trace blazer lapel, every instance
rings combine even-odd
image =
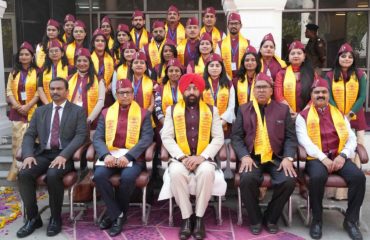
[[[48,107],[47,108],[45,117],[45,121],[43,121],[47,123],[45,124],[46,128],[46,132],[45,130],[46,134],[46,139],[48,138],[50,134],[50,130],[52,119],[51,119],[53,107],[53,103],[50,103]]]
[[[68,117],[67,111],[68,113],[71,104],[67,101],[63,110],[63,112],[60,125],[60,134],[62,129],[63,129]]]

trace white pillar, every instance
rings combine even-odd
[[[6,91],[4,75],[4,61],[3,50],[2,29],[1,20],[3,17],[6,7],[7,9],[7,4],[4,0],[0,0],[0,136],[6,135],[10,135],[11,133],[11,123],[8,119],[6,115],[6,109],[7,105],[6,100]]]
[[[284,9],[287,0],[223,0],[223,6],[226,13],[237,11],[241,15],[242,25],[241,34],[242,32],[243,36],[249,39],[251,44],[258,50],[261,41],[264,35],[271,32],[275,40],[276,46],[276,54],[280,56],[281,54],[282,25],[282,12]]]

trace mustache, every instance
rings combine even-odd
[[[325,100],[326,98],[327,97],[322,97],[320,96],[315,99],[317,100]]]

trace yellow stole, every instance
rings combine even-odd
[[[221,52],[222,58],[224,61],[226,71],[230,78],[232,77],[232,54],[231,43],[231,39],[230,35],[226,35],[228,36],[222,41],[221,48]],[[240,34],[239,35],[239,39],[238,56],[238,60],[239,60],[236,64],[237,69],[239,69],[240,62],[248,46],[249,45],[247,40]]]
[[[144,75],[142,79],[141,85],[143,96],[143,108],[146,109],[150,106],[153,89],[153,81],[146,75]],[[132,83],[132,84],[134,88],[134,80]]]
[[[257,122],[256,137],[254,143],[254,148],[255,154],[259,154],[261,157],[261,163],[263,164],[267,162],[272,161],[273,151],[271,147],[270,141],[269,139],[266,120],[266,116],[265,115],[263,121],[262,119],[257,100],[253,100],[253,106],[255,110],[257,118]],[[271,100],[269,100],[268,104],[269,104]]]
[[[127,79],[128,75],[128,66],[126,64],[122,64],[117,68],[116,73],[117,71],[117,81],[123,79]]]
[[[199,123],[198,134],[197,151],[196,155],[200,155],[208,145],[210,141],[211,130],[212,124],[212,113],[208,105],[200,99],[199,104]],[[190,148],[187,139],[186,129],[185,108],[185,101],[180,101],[175,105],[173,113],[173,118],[175,133],[176,141],[179,146],[184,153],[184,154],[189,155],[191,154]]]
[[[186,39],[185,39],[180,42],[179,42],[177,46],[178,58],[182,65],[184,65],[185,59],[185,51],[188,40]]]
[[[45,59],[46,55],[45,50],[44,50],[42,45],[40,43],[40,48],[39,48],[40,50],[36,52],[36,64],[38,68],[42,68],[45,62]],[[59,43],[63,46],[64,45],[63,42],[61,42],[58,38]],[[49,42],[48,45],[49,47]]]
[[[161,59],[160,58],[160,54],[162,50],[163,46],[165,42],[166,41],[162,41],[161,46],[160,44],[159,50],[156,43],[153,39],[149,44],[148,47],[149,59],[150,57],[151,64],[153,68],[160,63]]]
[[[213,46],[213,51],[215,51],[217,46],[218,42],[222,40],[222,36],[219,30],[215,27],[213,27],[211,34]],[[205,27],[202,27],[200,31],[200,37],[203,33],[207,32],[206,31]]]
[[[43,73],[43,89],[46,96],[49,102],[52,100],[50,94],[49,84],[52,79],[52,66],[50,70],[51,71],[44,70]],[[68,75],[68,66],[65,66],[63,69],[62,62],[61,60],[60,60],[57,65],[57,72],[56,77],[60,77],[66,79]]]
[[[27,78],[25,83],[26,103],[27,104],[33,99],[36,93],[37,89],[37,73],[35,69],[31,69],[33,70],[28,71]],[[12,81],[8,84],[10,84],[13,95],[15,99],[18,103],[20,103],[20,99],[18,97],[18,89],[20,77],[20,71]],[[35,104],[29,111],[27,116],[28,120],[29,122],[37,106],[37,104]]]
[[[106,86],[107,88],[111,82],[111,80],[114,70],[114,61],[112,57],[109,54],[105,52],[104,55],[104,78]],[[92,62],[93,62],[96,73],[100,72],[99,71],[99,59],[95,51],[93,51],[91,55]]]
[[[219,84],[218,87],[216,108],[217,107],[219,111],[220,116],[221,115],[226,111],[228,105],[229,97],[229,89],[225,87],[220,88]],[[209,78],[208,77],[208,81],[210,85],[210,89],[205,89],[203,92],[203,98],[204,102],[210,105],[214,106],[215,104],[213,96],[214,92],[215,94],[212,84],[212,80]]]
[[[97,103],[98,99],[99,91],[99,83],[97,78],[95,75],[94,80],[94,82],[87,92],[87,110],[88,115],[92,112]],[[69,86],[69,93],[68,100],[72,102],[74,102],[73,101],[72,97],[76,87],[78,79],[78,73],[75,73],[69,81],[68,80]],[[83,91],[86,91],[86,89],[83,89]],[[86,106],[84,106],[85,107],[86,109]]]
[[[165,71],[167,67],[166,68],[166,64],[163,64],[162,69],[160,77],[158,73],[157,79],[157,83],[160,84],[161,84],[163,79],[165,75]]]
[[[110,35],[109,38],[107,42],[108,42],[108,46],[109,50],[112,50],[114,45],[114,41]]]
[[[287,67],[285,74],[283,85],[283,91],[284,97],[287,102],[294,112],[296,112],[296,77],[294,73],[291,65]]]
[[[183,25],[179,22],[179,23],[176,29],[176,42],[178,45],[180,41],[181,42],[184,38],[185,40],[185,29]],[[166,36],[167,38],[168,32],[168,28],[167,24],[165,26]]]
[[[65,33],[64,33],[62,37],[62,40],[65,42],[63,43],[67,43],[67,37]]]
[[[202,77],[204,72],[205,66],[202,56],[200,56],[199,59],[198,63],[196,66],[194,62],[194,69],[195,67],[194,71],[195,73],[201,75]]]
[[[320,125],[320,120],[317,112],[315,107],[312,104],[308,113],[306,122],[308,135],[312,142],[322,150],[321,138]],[[335,107],[329,104],[330,112],[332,120],[333,120],[334,126],[338,135],[339,139],[338,154],[342,151],[344,147],[349,135],[344,118],[341,112]],[[315,158],[309,157],[306,159],[311,160]]]
[[[274,55],[275,60],[278,62],[281,68],[285,68],[287,67],[286,62],[276,55]],[[262,58],[261,60],[261,72],[265,71],[264,70],[264,62]]]
[[[332,81],[332,92],[336,103],[338,108],[342,113],[346,115],[350,112],[352,107],[356,101],[358,96],[359,90],[359,82],[357,78],[355,73],[352,73],[352,74],[348,82],[344,82],[342,75],[340,77],[338,81],[334,81],[334,78]],[[356,115],[352,119],[356,119]]]
[[[74,66],[74,59],[76,47],[76,43],[74,40],[73,42],[67,45],[66,50],[66,56],[68,60],[68,64],[71,66]]]
[[[148,33],[146,29],[144,28],[143,28],[140,39],[139,44],[139,49],[142,49],[144,45],[148,44]],[[135,44],[136,46],[136,36],[135,29],[133,28],[130,33],[132,40]]]
[[[140,134],[142,116],[141,115],[141,109],[139,105],[133,100],[128,111],[127,130],[126,141],[125,145],[128,150],[135,146],[138,142]],[[119,104],[117,100],[112,106],[108,108],[105,121],[105,138],[107,146],[109,150],[113,150],[118,149],[113,146],[117,129],[118,120],[119,114]],[[125,129],[119,129],[120,131]]]
[[[237,94],[238,104],[241,105],[247,103],[248,103],[249,99],[248,93],[249,83],[247,77],[247,75],[245,75],[245,79],[246,78],[243,83],[240,78],[237,83]],[[252,85],[250,91],[250,100],[252,101],[255,99],[253,94],[255,81],[255,75],[253,78]]]
[[[169,80],[164,86],[163,88],[162,99],[162,110],[164,115],[166,114],[166,110],[168,106],[172,106],[174,104],[171,87]],[[179,102],[183,100],[182,94],[181,93],[178,87],[177,89],[177,102]]]

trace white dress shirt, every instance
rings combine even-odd
[[[49,149],[50,151],[51,147],[50,144],[51,136],[53,121],[56,108],[57,105],[53,102],[53,108],[50,122],[51,121],[50,125],[48,141],[47,142],[46,149]],[[59,124],[61,124],[61,121],[64,108],[67,101],[66,101],[62,104],[58,106],[62,107],[60,108],[58,114],[59,112]],[[61,145],[60,138],[59,140],[59,148],[61,149],[62,146]]]

